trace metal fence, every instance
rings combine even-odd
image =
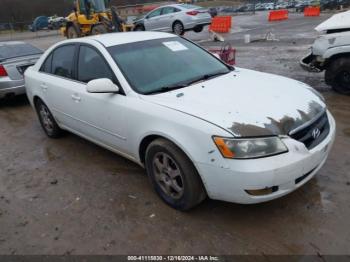
[[[57,30],[51,30],[47,28],[46,28],[39,30],[31,31],[32,29],[32,22],[0,22],[0,41],[20,40],[24,39],[28,39],[42,37],[59,35],[61,31]]]

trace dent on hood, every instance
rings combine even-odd
[[[326,109],[321,105],[315,101],[308,102],[308,109],[304,111],[299,109],[296,110],[295,116],[286,115],[279,119],[275,119],[269,116],[266,116],[266,121],[262,123],[250,124],[246,124],[242,123],[234,122],[231,127],[227,128],[232,131],[235,136],[242,137],[268,136],[273,135],[288,135],[291,131],[312,120],[322,112]]]

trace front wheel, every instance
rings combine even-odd
[[[134,31],[145,31],[145,27],[142,25],[137,25],[134,29]]]
[[[157,139],[150,144],[147,149],[145,164],[148,175],[158,195],[169,205],[176,209],[186,211],[197,205],[205,199],[206,195],[201,179],[193,164],[187,156],[175,145],[169,141],[164,139]]]
[[[99,35],[107,33],[108,31],[106,27],[104,25],[100,24],[101,25],[96,25],[92,28],[91,33],[91,35]]]
[[[330,66],[326,69],[325,76],[325,80],[327,84],[331,85],[333,89],[337,92],[342,93],[340,94],[350,95],[350,57],[346,57],[344,58],[339,58],[331,62]]]
[[[68,27],[67,32],[67,38],[70,39],[74,39],[79,37],[78,31],[74,25],[72,25]]]

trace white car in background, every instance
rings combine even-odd
[[[212,17],[209,12],[209,10],[198,6],[187,4],[175,4],[171,5],[162,6],[152,11],[147,14],[142,18],[134,21],[134,31],[157,31],[172,32],[178,35],[183,35],[185,31],[193,30],[193,31],[198,33],[202,31],[204,27],[211,24]]]
[[[327,109],[323,99],[316,91],[303,83],[279,76],[231,67],[190,41],[171,34],[152,32],[130,32],[121,34],[109,34],[63,41],[48,49],[35,66],[29,68],[25,74],[27,95],[38,116],[44,130],[49,137],[58,138],[64,130],[68,130],[144,166],[156,191],[165,202],[175,208],[185,210],[192,208],[208,197],[214,199],[246,204],[267,201],[286,195],[303,185],[313,177],[325,162],[335,136],[335,121]]]

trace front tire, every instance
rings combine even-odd
[[[70,39],[74,39],[79,37],[79,35],[78,31],[74,25],[72,25],[68,27],[67,32],[67,38]]]
[[[197,26],[195,27],[194,27],[193,31],[197,33],[199,33],[203,31],[203,26]]]
[[[63,130],[59,127],[52,114],[48,108],[45,104],[45,103],[40,100],[37,100],[35,104],[36,111],[41,125],[48,137],[53,138],[58,138],[62,136],[63,132]]]
[[[173,33],[175,33],[177,35],[184,35],[185,32],[183,24],[179,21],[175,21],[177,22],[174,22],[173,26],[172,30],[173,28]]]
[[[142,25],[137,25],[134,29],[134,31],[145,31],[145,27]]]
[[[91,35],[99,35],[104,34],[108,32],[107,28],[103,25],[99,24],[101,25],[96,25],[92,28],[91,33]]]
[[[190,159],[175,145],[169,141],[164,139],[157,139],[148,146],[146,153],[145,163],[147,172],[150,179],[155,190],[165,203],[176,209],[184,211],[192,208],[202,202],[206,197],[206,193],[199,175]]]
[[[331,85],[334,90],[339,93],[347,95],[350,95],[350,57],[347,57],[343,58],[339,58],[331,62],[325,73],[325,80],[327,84]]]

